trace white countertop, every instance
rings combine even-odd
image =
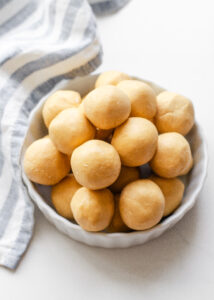
[[[125,8],[115,15],[98,19],[98,24],[104,51],[104,62],[100,70],[117,69],[151,80],[172,91],[176,91],[187,96],[193,100],[196,112],[196,117],[205,130],[207,138],[210,156],[207,180],[196,205],[175,227],[160,237],[142,246],[121,250],[112,250],[93,248],[80,244],[61,234],[36,210],[35,214],[36,220],[35,232],[28,250],[19,266],[15,272],[0,268],[0,299],[5,300],[38,300],[49,299],[53,300],[116,299],[147,299],[179,299],[214,299],[214,187],[213,180],[214,160],[211,154],[214,149],[214,127],[213,122],[214,98],[214,32],[213,1],[182,0],[178,1],[133,0]]]

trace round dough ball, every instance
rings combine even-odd
[[[143,118],[134,117],[130,118],[124,123],[115,130],[113,136],[111,143],[115,148],[118,152],[120,156],[122,164],[126,166],[134,167],[135,166],[139,166],[146,163],[151,160],[156,150],[158,135],[156,127],[149,121]]]
[[[82,114],[84,114],[84,101],[82,101],[78,107]]]
[[[184,186],[183,182],[179,179],[178,178],[168,179],[162,178],[155,176],[151,176],[151,180],[155,182],[160,188],[165,198],[165,207],[163,217],[167,216],[171,214],[180,204],[182,200],[184,192]]]
[[[120,81],[128,79],[131,79],[130,76],[124,73],[117,71],[106,71],[108,72],[104,72],[98,76],[98,77],[95,84],[95,88],[106,85],[117,85]]]
[[[121,90],[114,86],[106,85],[108,86],[103,86],[96,89],[92,91],[88,94],[84,100],[84,110],[85,114],[90,121],[98,128],[103,129],[111,129],[116,127],[125,121],[128,117],[130,113],[131,109],[131,104],[129,99],[127,95],[121,91]]]
[[[127,185],[123,190],[120,197],[120,213],[123,220],[128,227],[135,230],[143,230],[148,229],[156,225],[161,219],[163,215],[165,202],[164,196],[159,186],[152,181],[147,179],[142,179],[133,182]]]
[[[53,185],[57,183],[65,177],[69,173],[70,169],[70,165],[68,156],[63,154],[58,151],[53,143],[50,138],[47,136],[37,140],[32,143],[27,149],[25,153],[23,162],[24,170],[29,179],[34,182],[44,185]]]
[[[105,130],[97,128],[96,129],[95,139],[102,140],[107,140],[109,138],[113,131],[113,129]]]
[[[131,182],[136,180],[140,178],[140,172],[138,168],[136,167],[131,167],[121,166],[121,169],[120,174],[118,178],[110,187],[111,191],[115,192],[113,193],[117,193],[121,192],[124,187]]]
[[[118,177],[120,172],[121,164],[119,156],[117,152],[112,145],[100,140],[92,140],[87,142],[75,149],[72,155],[71,160],[71,166],[75,177],[78,182],[82,185],[92,190],[101,189],[111,185]]]
[[[151,119],[155,116],[157,108],[156,99],[156,95],[152,88],[147,84],[137,80],[125,80],[120,82],[117,86],[119,88],[125,93],[127,94],[131,102],[131,117],[143,117],[141,118]]]
[[[181,175],[185,175],[192,169],[194,161],[193,160],[192,153],[191,156],[188,163],[187,163],[185,168],[184,169]]]
[[[162,177],[169,178],[173,178],[178,176],[187,174],[192,166],[192,157],[191,150],[189,144],[185,138],[181,134],[172,132],[174,133],[166,133],[159,135],[158,140],[157,150],[153,158],[150,163],[152,170],[158,175]]]
[[[78,107],[78,106],[81,102],[81,98],[79,93],[74,91],[64,90],[60,90],[58,91],[57,91],[48,98],[45,103],[43,107],[42,113],[45,125],[48,128],[51,122],[56,116],[59,113],[64,110],[68,108],[74,107]]]
[[[129,229],[123,221],[120,214],[119,205],[120,194],[118,194],[114,195],[114,200],[115,205],[114,214],[111,222],[109,226],[106,230],[106,231],[110,233],[121,232],[125,232],[129,231]]]
[[[103,230],[108,227],[111,221],[114,211],[114,205],[113,194],[107,189],[97,191],[93,191],[86,188],[82,186],[75,194],[72,199],[71,203],[71,207],[73,214],[74,218],[79,225],[85,230],[94,232]]]
[[[194,124],[194,109],[192,104],[190,100],[185,97],[172,92],[165,91],[161,93],[157,96],[157,113],[155,119],[156,124],[157,128],[160,133],[173,132],[177,132],[183,135],[185,135],[190,131]]]
[[[76,147],[82,144],[86,141],[94,138],[95,133],[95,129],[81,112],[78,108],[71,108],[63,111],[57,115],[51,123],[49,127],[49,133],[50,137],[56,146],[58,150],[66,154],[70,155]]]
[[[147,120],[148,120],[154,124],[155,126],[155,118],[154,117],[150,119],[148,117]]]
[[[76,180],[73,174],[68,174],[64,179],[54,186],[52,187],[51,196],[52,202],[57,212],[62,216],[68,219],[73,219],[73,215],[72,213],[70,204],[73,197],[73,196],[78,189],[82,187]]]

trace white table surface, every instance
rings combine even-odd
[[[164,0],[160,1],[152,0],[134,0],[117,14],[107,17],[97,19],[104,50],[104,61],[102,67],[98,70],[118,69],[156,82],[172,91],[176,91],[187,96],[193,100],[195,107],[197,120],[201,123],[205,130],[208,143],[210,156],[207,180],[196,205],[184,218],[180,223],[160,237],[142,246],[121,250],[111,250],[88,247],[72,240],[58,232],[41,214],[37,209],[35,213],[36,223],[34,235],[28,250],[19,266],[15,272],[0,268],[0,299],[5,300],[24,300],[49,299],[53,300],[100,299],[171,299],[175,300],[179,299],[214,299],[214,185],[213,181],[214,167],[213,153],[214,143],[214,121],[213,117],[214,101],[214,32],[213,1],[182,0],[178,1]]]

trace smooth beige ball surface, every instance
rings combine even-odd
[[[87,117],[92,123],[96,127],[102,129],[111,129],[117,127],[127,119],[130,113],[131,109],[131,104],[129,99],[127,95],[122,91],[118,88],[114,86],[106,85],[108,86],[103,86],[96,89],[92,91],[88,94],[84,100],[84,112]]]
[[[157,96],[157,113],[155,117],[155,121],[157,128],[160,133],[173,132],[177,132],[183,135],[185,135],[190,131],[194,124],[194,109],[192,104],[190,100],[185,97],[172,92],[165,91],[161,93]]]
[[[123,190],[120,197],[120,203],[119,205],[120,209],[120,213],[123,220],[128,227],[135,230],[143,230],[148,229],[156,225],[161,219],[163,215],[165,202],[164,196],[159,186],[152,181],[147,179],[142,179],[133,182],[127,185]]]
[[[182,175],[186,175],[192,168],[194,164],[193,158],[191,153],[191,156],[188,163],[187,162],[186,166],[183,171],[181,175],[182,177]]]
[[[64,90],[61,90],[57,91],[48,98],[45,103],[43,107],[42,113],[45,124],[47,128],[48,128],[51,122],[56,116],[59,113],[64,110],[68,108],[74,107],[78,107],[78,106],[81,102],[81,98],[79,93],[75,91]]]
[[[93,191],[86,188],[82,186],[75,194],[72,199],[71,203],[71,207],[75,221],[85,230],[88,231],[99,231],[103,230],[108,227],[110,223],[113,216],[114,210],[114,203],[113,194],[107,189],[97,191]]]
[[[82,144],[86,141],[94,138],[95,133],[95,129],[92,125],[78,108],[71,108],[63,111],[56,116],[51,123],[49,127],[49,133],[50,137],[56,146],[58,150],[66,154],[70,155],[76,147]]]
[[[25,152],[23,164],[25,173],[31,181],[44,185],[53,185],[57,183],[65,177],[69,173],[70,169],[70,165],[68,156],[63,154],[59,152],[51,140],[48,136],[37,140],[30,145]]]
[[[84,115],[84,101],[82,101],[78,107],[78,108]]]
[[[184,186],[183,182],[179,179],[178,178],[168,179],[162,178],[155,176],[151,176],[151,180],[155,182],[160,188],[162,191],[165,198],[165,207],[163,216],[167,216],[171,214],[180,204],[182,200],[184,192]]]
[[[52,187],[51,196],[52,202],[57,212],[62,216],[68,219],[73,219],[73,215],[72,213],[70,204],[72,200],[73,196],[78,189],[82,187],[76,180],[73,174],[68,174],[64,179],[54,186]]]
[[[122,164],[126,166],[134,167],[135,166],[139,166],[146,163],[151,160],[156,150],[158,135],[156,127],[149,121],[143,118],[133,117],[130,118],[115,130],[113,136],[111,143],[115,148],[118,152],[120,156]]]
[[[120,214],[119,205],[120,194],[116,194],[115,196],[114,194],[114,201],[115,205],[114,214],[111,222],[109,226],[106,230],[106,231],[110,233],[119,232],[125,232],[129,231],[129,229],[123,221]]]
[[[162,177],[169,178],[177,177],[178,176],[187,174],[191,168],[193,163],[191,151],[189,144],[185,138],[181,134],[177,133],[165,133],[160,135],[159,135],[158,139],[157,150],[150,164],[153,171],[158,175]]]
[[[118,178],[120,171],[121,165],[120,158],[117,152],[112,145],[100,140],[92,140],[87,142],[75,149],[72,155],[71,160],[71,165],[73,173],[77,181],[82,185],[92,190],[101,189],[111,185]]]
[[[130,76],[124,73],[117,71],[106,71],[108,72],[104,72],[98,76],[98,77],[95,84],[95,88],[106,85],[117,85],[120,81],[128,79],[131,79]]]
[[[117,193],[121,192],[124,187],[131,182],[136,180],[140,178],[140,173],[139,168],[135,167],[131,167],[121,166],[121,169],[120,174],[118,178],[110,187],[111,191],[115,192],[113,193]]]
[[[148,119],[152,119],[155,116],[157,108],[156,99],[156,95],[152,88],[147,84],[137,80],[125,80],[120,82],[117,86],[119,88],[125,93],[127,94],[131,102],[131,117],[140,117]]]

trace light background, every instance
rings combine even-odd
[[[125,299],[171,299],[175,300],[186,299],[214,299],[214,186],[213,182],[214,168],[213,152],[214,142],[213,134],[214,130],[213,121],[214,97],[214,5],[213,1],[182,0],[178,1],[164,0],[160,1],[154,0],[132,0],[124,9],[114,15],[98,19],[98,25],[104,51],[104,62],[99,71],[113,69],[117,69],[155,82],[172,91],[176,91],[189,97],[194,102],[197,120],[201,123],[205,131],[209,149],[209,159],[208,176],[203,190],[196,205],[184,218],[180,223],[160,237],[142,246],[123,250],[108,250],[89,247],[78,243],[61,234],[36,210],[36,223],[34,236],[31,245],[15,273],[0,267],[0,299],[5,300],[24,300],[49,299],[54,300]]]

